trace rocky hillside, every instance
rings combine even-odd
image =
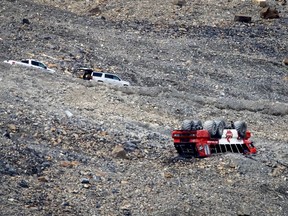
[[[0,5],[0,60],[30,58],[41,60],[56,70],[55,74],[0,63],[0,183],[0,215],[218,215],[287,215],[288,191],[288,68],[285,63],[288,57],[288,10],[285,1],[266,1],[267,5],[278,12],[279,18],[266,20],[262,13],[269,10],[252,1],[149,1],[89,0],[85,1],[1,0]],[[207,119],[244,120],[251,131],[258,154],[253,156],[228,153],[203,159],[185,159],[177,157],[170,132],[178,127],[184,119]],[[134,86],[126,88],[102,85],[95,82],[82,80],[74,76],[73,71],[80,66],[91,67],[95,69],[117,73]],[[234,16],[239,14],[251,17],[251,22],[234,22]]]

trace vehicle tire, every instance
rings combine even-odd
[[[83,79],[86,80],[90,80],[91,79],[91,75],[86,73],[85,75],[84,73]]]
[[[182,122],[181,129],[182,130],[191,130],[193,126],[193,121],[189,120],[185,120]]]
[[[226,125],[225,121],[221,120],[217,120],[215,121],[217,130],[216,133],[216,135],[214,135],[218,138],[221,138],[223,134],[224,129],[226,126]]]
[[[203,126],[201,121],[199,120],[194,120],[192,121],[193,123],[193,127],[195,130],[199,130],[203,129]]]
[[[241,121],[236,121],[234,124],[236,130],[237,130],[239,137],[244,138],[246,137],[247,125],[245,122]]]
[[[216,135],[217,129],[215,121],[211,120],[207,121],[205,121],[203,127],[203,129],[207,130],[212,138],[213,137]]]

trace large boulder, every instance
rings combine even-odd
[[[260,13],[260,17],[264,19],[273,19],[281,17],[279,16],[279,12],[275,9],[277,8],[266,7],[262,9]]]

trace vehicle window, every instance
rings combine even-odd
[[[120,81],[120,78],[114,75],[113,78],[115,80]]]
[[[38,61],[38,66],[43,68],[46,69],[47,68],[43,63],[39,63]]]
[[[100,77],[102,76],[102,73],[93,72],[93,76]]]
[[[109,74],[105,74],[105,78],[112,79],[113,79],[114,76]]]
[[[31,64],[35,66],[38,66],[38,62],[34,61],[31,61]]]
[[[28,64],[30,62],[27,60],[23,60],[20,62]]]

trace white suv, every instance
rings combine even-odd
[[[123,80],[117,76],[113,74],[100,72],[92,72],[92,80],[94,80],[98,82],[109,83],[109,84],[125,86],[130,86],[130,83],[126,81]]]

